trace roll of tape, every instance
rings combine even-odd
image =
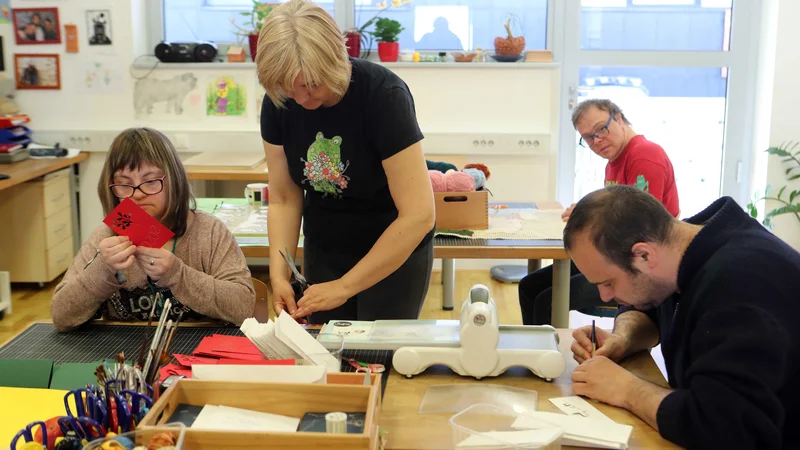
[[[325,417],[326,421],[326,433],[346,433],[347,431],[346,425],[347,419],[347,415],[342,412],[330,412],[332,413],[327,413]]]

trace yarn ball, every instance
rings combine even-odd
[[[152,437],[148,443],[147,448],[149,450],[157,450],[169,446],[174,446],[176,442],[174,438],[171,433],[167,432],[163,432],[156,435]]]
[[[485,186],[486,182],[486,178],[485,173],[475,168],[464,168],[463,172],[470,175],[474,179],[475,190],[481,190]]]
[[[447,171],[452,170],[456,171],[459,169],[454,165],[446,162],[442,162],[432,161],[426,160],[427,170],[436,170],[442,173],[446,173]]]
[[[429,174],[434,192],[464,192],[475,191],[475,180],[472,176],[463,172],[454,171],[445,174],[435,170],[429,170]]]
[[[472,163],[464,165],[464,169],[467,169],[472,168],[477,169],[484,173],[486,179],[487,181],[490,177],[491,173],[486,165],[479,163]]]

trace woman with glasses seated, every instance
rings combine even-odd
[[[107,156],[98,185],[98,193],[106,216],[124,199],[129,199],[175,234],[161,249],[133,245],[128,237],[119,236],[105,224],[98,226],[87,239],[55,290],[51,306],[52,321],[58,331],[67,331],[96,317],[119,321],[147,321],[152,309],[159,318],[165,298],[171,301],[168,319],[186,321],[215,319],[238,325],[253,312],[255,296],[250,273],[243,253],[225,224],[214,216],[195,210],[195,202],[186,172],[172,143],[161,132],[146,128],[131,128],[116,137]]]
[[[661,202],[674,217],[679,215],[679,202],[673,167],[669,158],[662,147],[648,140],[634,131],[625,115],[617,105],[606,99],[583,100],[573,112],[572,121],[575,128],[581,136],[580,145],[590,148],[594,153],[608,161],[605,171],[605,186],[618,184],[631,185],[648,192]],[[552,265],[525,276],[519,283],[519,299],[524,325],[539,325],[550,324],[552,305]],[[597,286],[592,285],[571,263],[570,310],[585,310],[603,305]],[[573,203],[561,216],[566,222],[575,205]],[[612,301],[611,306],[617,305]]]

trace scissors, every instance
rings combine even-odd
[[[293,289],[296,300],[302,298],[306,289],[307,289],[310,284],[303,275],[299,273],[293,260],[290,255],[288,248],[283,249],[286,253],[279,251],[284,260],[291,270],[294,276],[295,280],[290,283]]]
[[[148,396],[132,390],[122,390],[118,396],[117,402],[123,404],[125,408],[125,414],[129,415],[137,424],[145,416],[153,404],[153,400]]]
[[[101,399],[94,393],[94,389],[88,388],[81,388],[74,390],[68,391],[64,398],[64,403],[67,416],[76,418],[85,417],[93,420],[101,424],[107,425],[107,411]],[[73,413],[69,405],[69,401],[70,397],[74,397],[76,408],[76,414]]]
[[[88,417],[77,417],[67,415],[69,416],[63,416],[58,419],[58,424],[64,436],[68,435],[70,431],[74,432],[77,437],[82,440],[91,441],[106,436],[106,430],[104,426],[95,420]]]
[[[350,365],[356,369],[355,372],[357,373],[362,372],[367,373],[365,372],[377,373],[381,373],[385,371],[385,366],[382,364],[376,364],[360,362],[354,359],[350,358],[346,359]]]
[[[47,449],[48,445],[48,440],[45,422],[37,421],[29,424],[15,435],[11,442],[10,447],[11,450],[18,450],[16,445],[19,439],[22,438],[24,443],[35,443],[33,429],[37,426],[39,426],[42,434],[42,438],[41,448]],[[25,448],[34,448],[31,446],[25,446]]]

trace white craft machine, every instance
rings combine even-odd
[[[460,345],[456,347],[427,346],[423,343],[398,348],[393,355],[393,367],[401,374],[411,377],[434,365],[446,365],[461,376],[471,376],[477,379],[497,376],[514,366],[526,367],[540,377],[550,381],[564,373],[566,366],[565,358],[558,349],[558,334],[552,326],[526,326],[500,325],[495,301],[491,298],[489,290],[485,285],[475,285],[470,291],[468,299],[462,304],[459,329]]]

